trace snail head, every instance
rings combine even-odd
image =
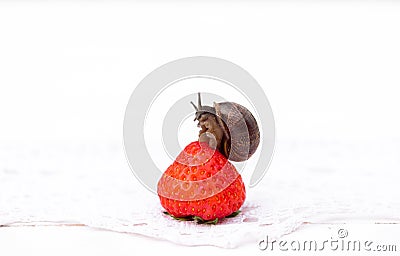
[[[198,102],[197,106],[192,102],[190,102],[195,109],[196,110],[195,117],[194,121],[199,120],[200,120],[201,116],[205,114],[209,114],[216,115],[216,112],[214,107],[208,106],[203,106],[201,102],[201,96],[199,91],[198,96]]]

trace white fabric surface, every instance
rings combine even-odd
[[[361,219],[373,223],[377,221],[400,222],[400,203],[398,197],[398,185],[400,165],[400,141],[371,142],[361,141],[346,142],[278,141],[272,165],[261,183],[254,188],[247,188],[247,198],[240,215],[234,218],[221,221],[218,225],[200,225],[190,222],[179,222],[163,214],[157,196],[144,189],[132,174],[125,159],[121,143],[88,143],[84,144],[60,143],[36,145],[4,144],[0,145],[0,226],[47,225],[84,225],[113,231],[140,234],[184,245],[211,245],[228,248],[236,247],[249,242],[256,242],[266,235],[277,238],[295,230],[304,223],[348,222],[354,219]]]

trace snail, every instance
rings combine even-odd
[[[233,102],[222,102],[218,103],[214,102],[213,107],[209,106],[203,106],[201,103],[201,96],[198,92],[198,102],[197,106],[192,102],[190,102],[196,110],[194,121],[198,120],[198,125],[201,129],[199,132],[199,141],[208,143],[210,147],[216,149],[231,161],[240,162],[247,160],[255,153],[260,141],[260,133],[256,119],[248,109],[241,105]]]

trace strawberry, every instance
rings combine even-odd
[[[178,156],[172,165],[169,166],[160,179],[158,183],[158,194],[162,205],[170,215],[176,218],[189,217],[197,217],[204,221],[217,220],[233,214],[241,207],[245,199],[245,187],[241,177],[234,166],[218,151],[209,147],[208,144],[196,141],[189,144]]]

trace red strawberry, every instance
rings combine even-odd
[[[245,187],[240,175],[232,164],[219,152],[209,147],[207,143],[201,143],[197,141],[191,143],[182,151],[174,162],[164,173],[158,183],[158,193],[162,206],[166,209],[168,213],[175,217],[180,217],[197,216],[204,220],[213,220],[223,218],[237,211],[243,205],[245,198]]]

